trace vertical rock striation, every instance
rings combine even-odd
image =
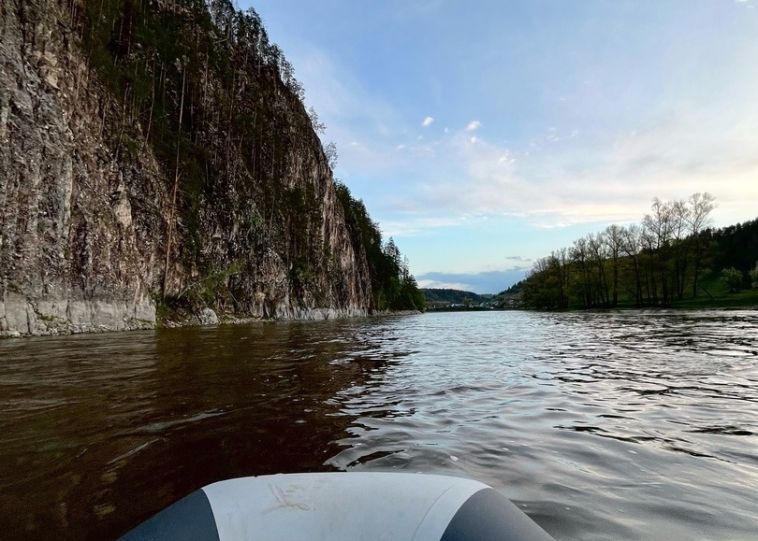
[[[371,309],[371,283],[364,249],[352,245],[326,157],[296,91],[283,82],[281,69],[230,39],[222,23],[234,15],[228,5],[217,1],[207,5],[177,1],[170,10],[162,2],[145,2],[141,13],[130,13],[132,2],[97,2],[124,7],[108,20],[111,57],[98,63],[93,35],[105,15],[91,16],[92,2],[77,0],[4,0],[0,5],[0,336],[149,328],[162,318],[214,322],[212,315],[240,317],[306,318],[364,314]],[[128,35],[128,50],[122,51],[124,28],[149,28],[146,22],[174,22],[195,53],[172,53],[137,32]],[[102,72],[110,63],[138,76],[126,81]],[[230,76],[217,66],[224,57],[237,64]],[[138,83],[147,81],[147,89],[138,94]],[[175,143],[165,135],[177,133]]]

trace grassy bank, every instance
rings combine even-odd
[[[693,309],[722,308],[754,308],[758,309],[758,289],[745,289],[731,293],[725,283],[718,277],[714,275],[709,275],[700,283],[700,291],[698,297],[689,296],[672,304],[674,308]]]

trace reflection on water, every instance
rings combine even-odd
[[[558,539],[752,539],[758,527],[758,313],[754,312],[631,312],[547,314],[516,312],[439,314],[319,323],[264,323],[248,326],[0,341],[0,529],[11,538],[112,538],[198,486],[224,478],[264,473],[346,469],[403,470],[461,475],[482,480],[503,492]]]

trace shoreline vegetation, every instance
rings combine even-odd
[[[629,311],[634,310],[642,311],[677,310],[691,311],[704,310],[758,310],[758,295],[747,298],[719,299],[710,302],[702,298],[702,302],[685,302],[668,306],[636,306],[628,304],[620,304],[614,307],[599,307],[587,309],[570,308],[562,309],[540,309],[521,306],[498,306],[484,307],[474,306],[468,307],[462,306],[429,308],[423,313],[439,313],[513,311],[556,312],[574,312],[578,311],[595,312]]]
[[[650,213],[645,215],[640,223],[627,226],[611,225],[601,232],[585,236],[539,260],[525,279],[496,296],[500,304],[540,310],[558,310],[626,308],[685,308],[758,307],[758,219],[718,229],[710,227],[710,214],[715,207],[715,200],[709,193],[695,193],[687,200],[664,201],[654,198]]]

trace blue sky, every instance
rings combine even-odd
[[[272,40],[281,46],[306,90],[306,100],[328,126],[322,140],[337,142],[339,161],[335,172],[365,204],[386,235],[394,237],[422,285],[498,292],[517,280],[535,259],[607,224],[638,221],[648,209],[652,198],[685,198],[696,191],[710,191],[718,200],[713,222],[720,226],[758,216],[758,0],[578,0],[574,1],[330,0],[241,0],[239,7],[253,6],[263,18]]]

